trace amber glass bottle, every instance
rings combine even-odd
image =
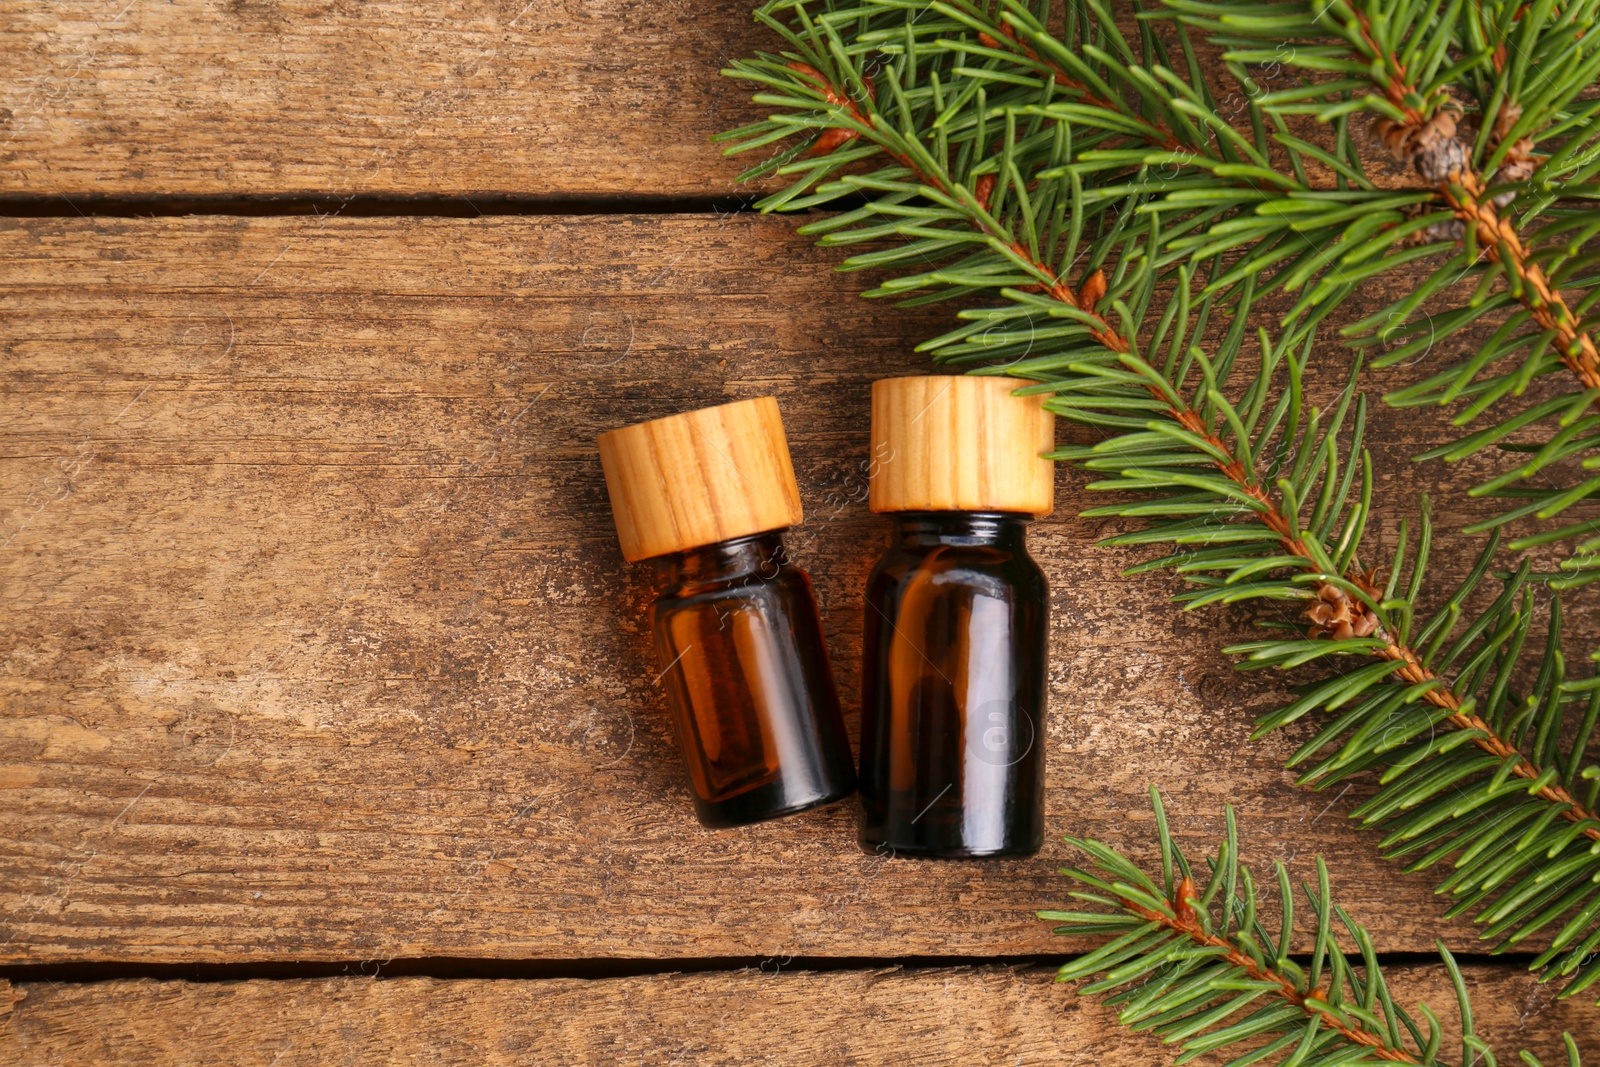
[[[1053,447],[1053,419],[1036,398],[1014,397],[1015,380],[986,377],[931,377],[877,381],[873,391],[872,509],[894,517],[893,541],[868,578],[864,632],[861,844],[866,850],[943,859],[1030,855],[1042,845],[1048,594],[1045,576],[1025,548],[1027,522],[1053,510],[1052,464],[1040,455]]]
[[[652,560],[659,590],[650,617],[664,686],[699,818],[708,827],[742,826],[839,800],[855,790],[855,776],[810,580],[786,555],[780,532],[801,520],[800,504],[776,401],[769,397],[686,413],[603,434],[599,443],[623,554],[628,560]]]

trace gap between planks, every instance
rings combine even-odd
[[[187,963],[84,962],[0,965],[0,981],[69,983],[75,984],[134,979],[199,982],[268,981],[345,977],[526,980],[635,978],[664,975],[754,971],[770,974],[807,972],[822,973],[892,969],[912,971],[976,967],[999,967],[1054,970],[1080,956],[1076,953],[990,956],[734,956],[643,958],[599,957],[504,959],[469,957],[424,957],[366,960],[255,961],[235,963]],[[1525,971],[1534,953],[1457,953],[1454,958],[1463,966],[1497,968],[1509,973]],[[1380,952],[1379,961],[1385,968],[1436,965],[1440,958],[1433,952]],[[1295,953],[1290,958],[1306,966],[1310,956]]]
[[[712,196],[541,197],[510,194],[493,195],[305,197],[295,196],[169,196],[145,197],[54,195],[0,197],[0,218],[58,218],[101,217],[131,218],[197,215],[250,217],[303,216],[477,218],[487,216],[544,216],[714,214],[724,216],[753,210],[761,192]],[[861,197],[841,198],[835,210],[849,210],[866,202]]]

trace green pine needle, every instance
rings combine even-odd
[[[1059,924],[1054,933],[1072,936],[1114,935],[1107,943],[1062,965],[1057,980],[1082,982],[1078,992],[1103,997],[1128,1028],[1150,1032],[1181,1049],[1179,1065],[1201,1056],[1230,1056],[1228,1067],[1257,1063],[1299,1067],[1440,1063],[1445,1036],[1436,1011],[1424,1002],[1415,1015],[1394,1002],[1370,933],[1331,898],[1329,870],[1317,857],[1317,885],[1300,887],[1315,935],[1308,955],[1293,944],[1296,901],[1285,864],[1273,864],[1281,919],[1275,931],[1265,925],[1255,876],[1240,861],[1233,809],[1226,810],[1226,835],[1204,872],[1192,866],[1170,834],[1159,791],[1150,788],[1161,849],[1162,871],[1154,877],[1107,845],[1093,839],[1065,838],[1090,861],[1085,867],[1061,871],[1082,887],[1068,894],[1094,910],[1040,911],[1039,917]],[[1441,941],[1437,947],[1454,984],[1462,1025],[1454,1041],[1472,1062],[1495,1064],[1494,1052],[1474,1033],[1470,991],[1452,957]],[[1562,1034],[1566,1065],[1580,1067],[1579,1053],[1571,1035]],[[1519,1056],[1528,1067],[1541,1067],[1541,1061],[1525,1050]],[[1339,945],[1341,936],[1358,950],[1349,957]]]
[[[1087,488],[1115,501],[1092,512],[1134,520],[1112,544],[1171,546],[1134,570],[1170,569],[1189,581],[1184,606],[1273,601],[1270,637],[1232,649],[1244,667],[1323,671],[1256,726],[1257,737],[1318,714],[1320,731],[1291,759],[1318,789],[1369,773],[1381,787],[1354,815],[1381,832],[1386,854],[1413,869],[1437,868],[1454,912],[1474,914],[1495,950],[1536,947],[1535,969],[1573,996],[1600,981],[1600,768],[1587,755],[1600,707],[1600,678],[1562,656],[1558,589],[1600,578],[1600,525],[1564,518],[1511,544],[1576,543],[1559,574],[1489,576],[1504,524],[1553,520],[1600,493],[1600,479],[1555,476],[1600,467],[1600,380],[1585,382],[1583,348],[1600,294],[1600,211],[1582,203],[1600,197],[1600,107],[1578,95],[1600,60],[1600,33],[1588,32],[1600,0],[1538,5],[1218,0],[1169,0],[1120,25],[1099,0],[1071,0],[1060,17],[1022,0],[772,0],[756,16],[784,39],[783,51],[733,63],[727,73],[755,84],[773,115],[730,136],[730,152],[761,151],[748,176],[787,179],[762,210],[848,207],[802,226],[823,245],[861,247],[841,268],[880,271],[872,296],[912,304],[959,299],[954,328],[918,346],[940,364],[1020,378],[1061,417],[1097,429],[1100,443],[1057,451],[1097,477]],[[1387,559],[1366,542],[1374,485],[1357,376],[1327,410],[1306,403],[1303,385],[1324,319],[1379,273],[1410,291],[1343,332],[1379,362],[1410,360],[1493,327],[1489,340],[1461,363],[1389,398],[1394,404],[1464,404],[1459,422],[1516,402],[1538,376],[1566,375],[1577,387],[1539,399],[1436,453],[1454,460],[1494,447],[1516,463],[1474,492],[1512,501],[1512,508],[1473,527],[1490,535],[1476,567],[1436,612],[1421,612],[1433,528],[1425,506]],[[1413,185],[1397,190],[1374,183],[1368,126],[1412,165]],[[1221,41],[1233,86],[1207,81],[1190,29]],[[1297,301],[1264,329],[1257,303],[1282,290]],[[1474,594],[1497,580],[1501,589],[1484,611]],[[1306,115],[1326,131],[1314,144]]]
[[[1474,492],[1523,500],[1480,526],[1522,521],[1552,524],[1515,542],[1518,549],[1562,542],[1570,554],[1546,581],[1563,589],[1600,579],[1599,510],[1600,386],[1595,309],[1600,297],[1600,103],[1587,93],[1600,72],[1600,0],[1412,3],[1398,9],[1388,0],[1170,0],[1139,12],[1131,33],[1098,0],[1068,0],[1062,34],[1040,0],[771,0],[756,15],[785,38],[785,51],[733,63],[725,73],[759,86],[758,102],[785,110],[725,137],[731,152],[765,151],[745,178],[785,177],[791,184],[761,201],[761,210],[800,210],[865,196],[870,204],[804,228],[830,246],[900,239],[846,260],[844,267],[900,271],[871,293],[915,304],[987,293],[1013,300],[1013,309],[924,346],[953,360],[1011,360],[1027,378],[1049,371],[1029,358],[1056,341],[1091,341],[1122,332],[1118,300],[1135,322],[1177,265],[1218,263],[1207,284],[1229,304],[1245,285],[1295,298],[1279,325],[1290,340],[1307,334],[1373,277],[1388,277],[1402,294],[1341,332],[1378,367],[1433,359],[1446,365],[1385,398],[1398,406],[1451,406],[1457,425],[1495,421],[1426,457],[1458,460],[1489,448],[1515,460]],[[1191,29],[1224,46],[1228,79],[1208,79],[1199,65]],[[1536,379],[1549,377],[1561,395],[1532,404],[1521,401]],[[1086,302],[1080,287],[1110,265],[1107,292]],[[1160,221],[1162,241],[1145,241],[1142,220]],[[1397,161],[1410,187],[1389,188]],[[1156,284],[1138,285],[1143,266]]]

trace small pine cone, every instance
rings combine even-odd
[[[1369,128],[1370,135],[1385,147],[1397,161],[1411,160],[1418,173],[1430,183],[1437,184],[1466,167],[1469,158],[1466,148],[1455,138],[1460,112],[1454,103],[1447,103],[1439,108],[1432,118],[1419,125],[1400,123],[1384,118],[1376,119]]]
[[[1505,160],[1490,179],[1489,185],[1526,182],[1537,171],[1540,161],[1532,154],[1533,144],[1532,138],[1524,137],[1514,142],[1507,152]],[[1496,208],[1505,208],[1515,199],[1516,190],[1505,190],[1491,198]]]
[[[1496,172],[1496,181],[1525,181],[1531,178],[1538,168],[1540,160],[1532,155],[1533,142],[1531,138],[1524,137],[1519,139],[1509,151],[1506,160]]]
[[[1375,567],[1358,574],[1347,574],[1348,579],[1371,598],[1378,599],[1382,594],[1382,588],[1380,584],[1381,576],[1381,568]]]
[[[1345,640],[1355,637],[1368,637],[1378,629],[1378,620],[1375,614],[1363,604],[1336,587],[1325,585],[1319,590],[1317,600],[1305,613],[1310,622],[1309,635],[1313,639],[1327,637],[1333,640]],[[1364,579],[1367,575],[1352,579],[1365,591],[1369,591]],[[1375,578],[1375,572],[1368,572],[1371,577]]]
[[[1433,148],[1438,142],[1454,140],[1461,112],[1453,102],[1447,102],[1439,107],[1432,117],[1417,128],[1416,138],[1419,149],[1426,150]]]
[[[1419,146],[1412,163],[1420,176],[1431,184],[1439,184],[1468,168],[1469,158],[1466,147],[1452,137],[1447,139],[1438,139]]]
[[[1465,223],[1458,219],[1450,219],[1431,224],[1416,234],[1415,243],[1420,244],[1429,243],[1437,241],[1461,241],[1465,235]]]
[[[1393,159],[1404,161],[1410,154],[1409,144],[1414,132],[1414,128],[1379,116],[1370,125],[1368,130],[1370,138],[1387,149]]]
[[[1349,598],[1341,591],[1331,586],[1323,586],[1319,591],[1317,601],[1306,611],[1306,615],[1313,625],[1311,629],[1314,637],[1337,634],[1338,630],[1348,627],[1351,619],[1348,603]]]

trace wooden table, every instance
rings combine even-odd
[[[925,367],[912,348],[949,318],[856,299],[864,284],[778,219],[733,210],[736,170],[706,139],[758,114],[718,67],[769,43],[742,1],[524,0],[354,5],[303,0],[12,2],[0,26],[4,417],[0,424],[0,705],[0,1063],[136,1063],[1165,1063],[1171,1054],[1051,979],[1050,964],[1086,945],[1055,938],[1031,912],[1064,901],[1062,833],[1097,835],[1148,859],[1154,852],[1145,786],[1162,785],[1184,843],[1203,850],[1235,802],[1252,862],[1284,858],[1301,878],[1326,854],[1347,906],[1376,930],[1407,996],[1425,995],[1454,1017],[1430,951],[1437,936],[1462,953],[1489,1037],[1550,1055],[1564,1027],[1595,1049],[1593,1008],[1534,983],[1522,957],[1490,958],[1466,921],[1445,922],[1430,879],[1379,861],[1375,836],[1344,819],[1367,786],[1330,796],[1297,789],[1281,763],[1306,732],[1250,743],[1251,720],[1283,697],[1284,678],[1236,674],[1219,651],[1250,616],[1177,610],[1170,578],[1119,575],[1145,553],[1095,546],[1117,526],[1075,516],[1092,503],[1079,473],[1059,473],[1059,511],[1030,535],[1053,586],[1048,845],[1037,859],[976,864],[892,862],[857,851],[850,804],[752,828],[707,833],[693,823],[642,620],[650,579],[619,559],[593,440],[600,430],[698,405],[775,393],[788,422],[809,522],[792,541],[816,580],[854,734],[859,673],[860,588],[886,530],[862,501],[867,383]],[[1449,432],[1442,419],[1375,409],[1380,536],[1391,538],[1424,484],[1461,488],[1481,469],[1414,468],[1407,457]],[[1334,389],[1347,357],[1330,343],[1314,388]],[[1444,576],[1474,547],[1445,538]]]

